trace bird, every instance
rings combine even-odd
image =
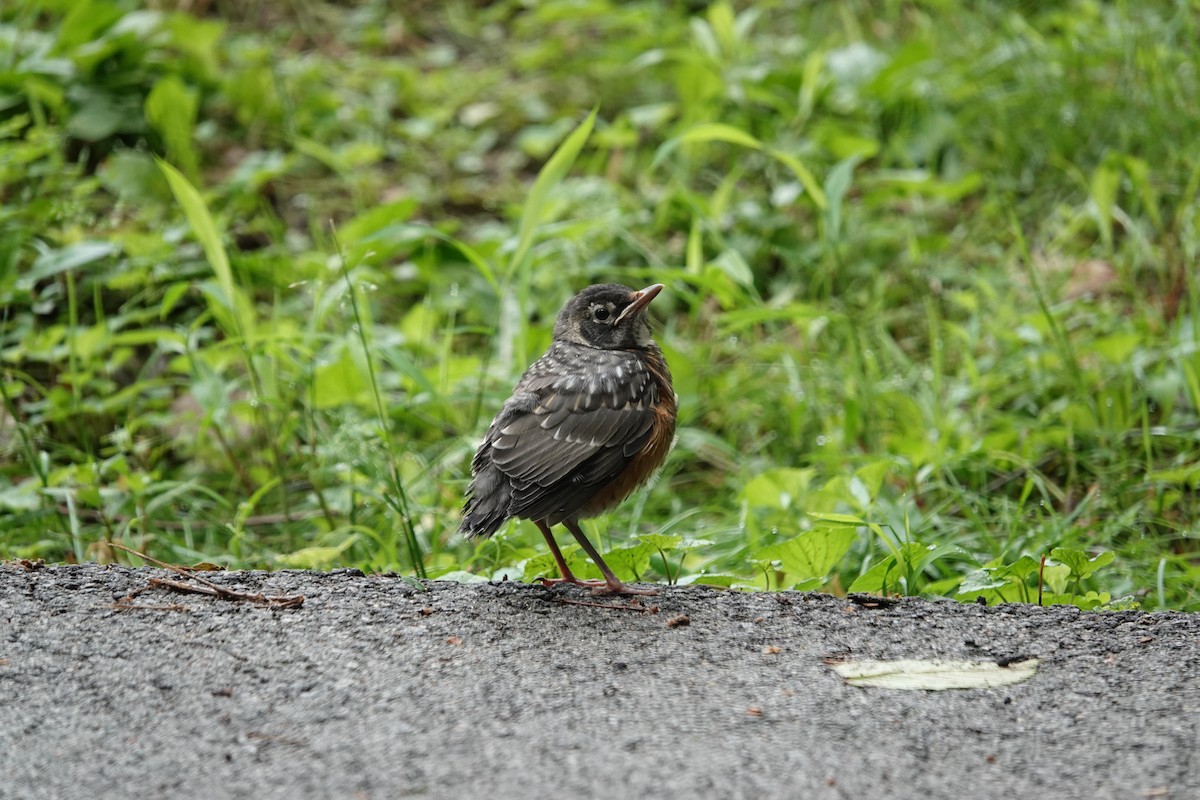
[[[469,540],[489,538],[510,518],[530,519],[545,537],[560,573],[559,579],[541,579],[545,586],[568,584],[587,587],[595,594],[657,594],[657,589],[632,587],[618,579],[580,528],[580,520],[593,517],[617,505],[659,469],[673,444],[678,406],[670,371],[662,351],[653,339],[646,307],[665,287],[657,283],[636,291],[621,284],[598,284],[585,288],[568,301],[557,316],[549,349],[524,373],[490,425],[472,460],[472,478],[466,493],[460,530]],[[603,574],[603,581],[578,579],[569,568],[550,528],[561,522]]]

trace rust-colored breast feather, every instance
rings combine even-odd
[[[653,419],[645,443],[630,459],[627,465],[612,482],[598,490],[584,508],[582,516],[598,514],[618,504],[653,475],[666,459],[674,439],[677,411],[677,400],[671,381],[670,371],[659,349],[655,346],[641,357],[642,363],[647,367],[655,386],[658,402],[653,405]]]

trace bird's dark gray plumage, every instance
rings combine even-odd
[[[590,286],[571,299],[556,320],[554,340],[546,353],[526,371],[490,427],[472,462],[473,478],[466,501],[461,529],[468,538],[490,537],[511,516],[533,520],[545,534],[565,581],[584,584],[569,573],[548,527],[563,522],[607,575],[604,588],[611,591],[629,590],[615,578],[579,531],[578,520],[601,512],[619,502],[657,469],[667,454],[674,432],[676,402],[665,360],[651,337],[645,308],[662,287],[658,284],[639,291],[615,284]]]

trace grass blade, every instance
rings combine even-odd
[[[164,160],[156,158],[156,162],[166,178],[173,194],[181,207],[214,272],[227,305],[225,309],[214,306],[214,313],[227,325],[227,331],[249,342],[254,338],[254,321],[247,304],[238,291],[227,254],[216,225],[205,203],[196,189],[181,172]]]
[[[561,182],[575,162],[584,144],[592,132],[597,114],[597,109],[593,109],[586,119],[566,138],[540,172],[524,204],[518,237],[518,244],[508,265],[507,276],[515,275],[522,267],[532,246],[537,229],[542,222],[546,212],[547,201],[552,190]]]
[[[347,286],[347,295],[355,320],[355,326],[364,355],[375,403],[375,408],[381,435],[388,455],[388,483],[392,491],[384,497],[400,518],[401,526],[408,546],[414,573],[419,579],[426,577],[422,550],[412,522],[411,505],[400,474],[399,459],[384,403],[382,390],[378,379],[371,347],[367,337],[367,327],[358,303],[358,299],[336,232],[331,226],[331,235],[340,260],[342,276]]]
[[[794,155],[769,147],[752,135],[731,125],[720,123],[702,123],[691,128],[675,138],[669,140],[659,147],[651,163],[651,169],[655,168],[681,145],[691,143],[723,142],[762,152],[778,161],[791,171],[803,187],[815,206],[823,210],[828,206],[825,193],[811,171]]]

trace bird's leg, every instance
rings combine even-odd
[[[551,586],[561,583],[568,583],[581,586],[589,587],[606,586],[604,581],[587,581],[577,578],[568,567],[560,549],[554,538],[549,525],[540,520],[534,520],[534,523],[542,533],[546,540],[560,572],[561,577],[557,579],[541,579],[543,586]]]
[[[604,583],[597,582],[591,583],[593,594],[621,594],[654,595],[658,594],[658,590],[651,588],[635,588],[626,584],[616,577],[597,551],[591,544],[575,520],[567,519],[563,523],[576,539],[584,550],[601,571],[605,578]]]

